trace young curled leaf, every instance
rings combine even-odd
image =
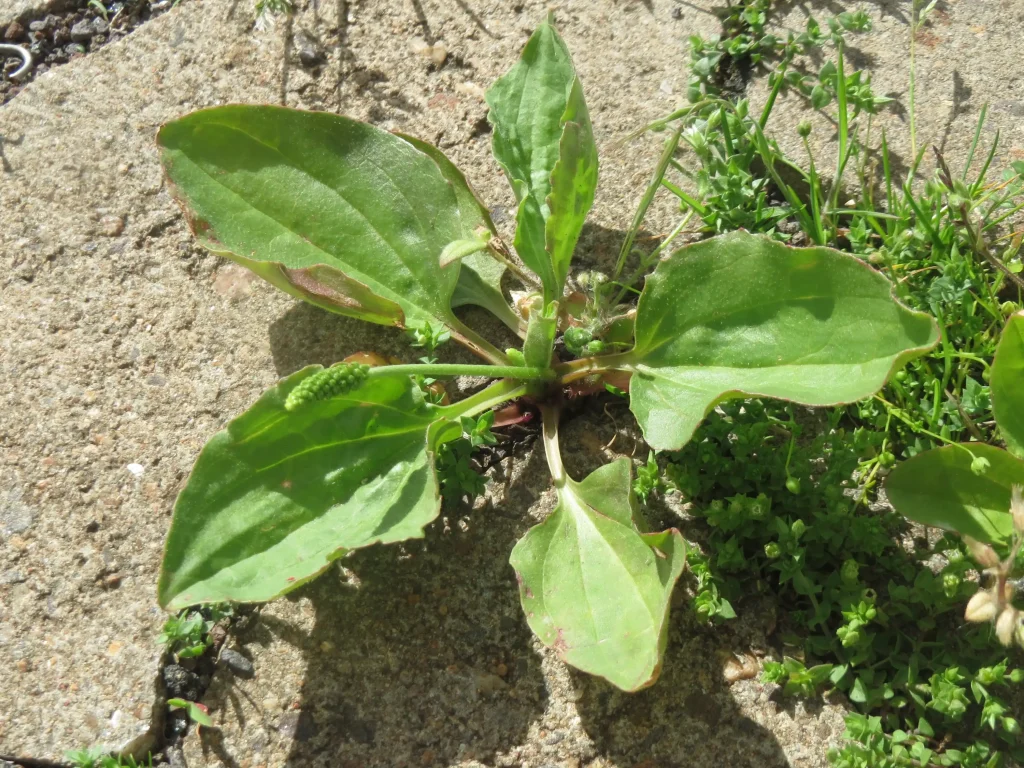
[[[488,118],[493,127],[493,153],[509,179],[519,204],[515,242],[516,250],[522,261],[542,279],[546,303],[560,299],[575,246],[595,194],[598,171],[597,149],[583,92],[566,45],[550,19],[535,30],[514,67],[487,91]]]

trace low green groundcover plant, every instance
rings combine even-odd
[[[648,191],[664,186],[679,198],[684,216],[670,238],[693,224],[704,232],[755,231],[784,242],[834,246],[875,264],[895,283],[899,299],[938,318],[943,343],[895,374],[881,394],[852,406],[812,411],[775,401],[737,400],[717,406],[682,450],[659,457],[664,476],[646,466],[637,476],[645,489],[676,488],[703,522],[687,529],[708,555],[688,554],[698,618],[717,623],[746,613],[752,595],[761,594],[778,609],[782,660],[765,663],[763,679],[778,683],[787,695],[816,697],[827,691],[845,694],[849,708],[844,743],[827,753],[836,768],[871,768],[1016,765],[1024,761],[1013,688],[1024,680],[1019,655],[1000,646],[1013,639],[1021,616],[1013,603],[1024,521],[1012,494],[1018,464],[998,448],[1015,449],[1013,420],[1023,414],[1024,368],[1008,345],[1021,336],[999,331],[1022,308],[1021,237],[1008,226],[1024,209],[1024,162],[998,169],[999,133],[985,147],[986,108],[982,108],[964,165],[954,171],[931,142],[919,141],[915,131],[915,39],[936,2],[910,2],[906,131],[912,167],[902,172],[888,148],[893,136],[873,128],[873,116],[888,99],[872,93],[870,71],[853,70],[844,56],[847,34],[870,32],[869,17],[844,12],[820,25],[808,16],[805,33],[776,37],[768,17],[787,5],[766,0],[742,0],[720,9],[723,36],[691,39],[689,105],[651,127],[673,129]],[[834,125],[839,152],[833,173],[811,151],[812,122],[778,121],[777,98],[797,95]],[[888,481],[889,500],[914,520],[964,533],[910,537],[904,517],[888,510],[877,490],[902,459],[911,460]],[[759,105],[738,97],[735,74],[762,70],[770,90]],[[803,139],[804,160],[786,157],[774,139],[791,130]],[[920,454],[967,439],[975,441],[917,460]],[[980,524],[999,535],[970,542]],[[934,157],[934,172],[922,170]]]
[[[990,382],[993,414],[1008,450],[980,442],[954,444],[926,451],[899,465],[888,478],[886,486],[889,497],[896,509],[912,520],[959,533],[982,545],[993,545],[1006,550],[1015,534],[1014,520],[1009,513],[1014,486],[1024,489],[1024,311],[1010,317],[1002,334],[991,368]],[[991,558],[986,556],[978,562],[991,567]]]
[[[434,146],[340,116],[264,106],[228,106],[198,111],[163,127],[158,138],[167,177],[201,245],[242,264],[284,291],[330,311],[410,331],[428,353],[447,336],[476,353],[485,364],[424,363],[370,367],[360,362],[308,367],[285,378],[207,443],[175,507],[159,584],[159,603],[173,609],[210,602],[270,601],[314,578],[352,549],[417,538],[438,515],[441,501],[435,463],[448,445],[465,437],[486,442],[491,411],[505,403],[528,397],[542,412],[544,450],[558,497],[556,509],[517,543],[511,554],[527,621],[540,640],[570,664],[632,691],[656,680],[666,639],[669,596],[686,563],[684,540],[676,529],[650,533],[638,511],[629,459],[619,459],[576,481],[563,468],[557,427],[564,396],[627,383],[630,407],[653,450],[681,450],[716,405],[750,395],[816,405],[854,402],[876,392],[892,372],[937,344],[938,331],[932,319],[895,301],[888,280],[857,259],[826,247],[796,248],[740,231],[688,246],[658,259],[635,305],[610,302],[605,291],[592,291],[584,304],[565,296],[574,251],[597,187],[598,155],[582,89],[567,49],[549,18],[532,36],[516,65],[487,92],[494,152],[518,199],[514,248],[525,269],[517,266],[462,174]],[[486,308],[522,337],[522,347],[502,351],[455,316],[454,309],[470,303]],[[445,404],[429,386],[434,379],[461,375],[488,376],[494,383],[457,403]],[[532,291],[525,322],[507,305],[500,282],[509,269]],[[559,332],[573,360],[553,353]]]

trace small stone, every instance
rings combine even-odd
[[[431,47],[430,58],[436,67],[440,67],[445,63],[448,53],[446,46],[441,43],[439,43]]]
[[[227,637],[227,631],[225,627],[217,623],[210,631],[209,634],[212,644],[215,648],[219,648],[225,641]]]
[[[488,694],[492,694],[507,689],[509,684],[496,675],[488,673],[473,672],[473,678],[476,689],[479,693]]]
[[[120,574],[110,574],[105,577],[103,582],[106,589],[114,589],[120,586],[122,578]]]
[[[200,688],[199,679],[197,675],[176,664],[172,664],[164,667],[162,674],[169,698],[180,698],[190,701],[197,701],[200,695]]]
[[[245,678],[251,678],[255,676],[255,670],[252,661],[233,649],[226,648],[222,650],[220,657],[220,662],[237,676]]]
[[[165,756],[167,759],[170,768],[188,768],[188,767],[181,749],[174,746],[167,746],[164,750]]]
[[[73,42],[80,43],[89,42],[94,34],[92,21],[88,19],[82,19],[74,24],[71,28],[70,33],[70,38]]]
[[[683,13],[682,9],[678,7],[674,7],[671,12],[671,17],[675,20],[679,20],[683,18]]]
[[[38,20],[30,22],[29,27],[30,32],[45,32],[48,28],[47,22],[44,20]]]
[[[496,672],[498,676],[503,678],[507,676],[509,671],[507,665],[503,663],[499,663],[496,668]]]
[[[760,670],[758,662],[754,657],[748,654],[738,657],[730,654],[723,665],[723,676],[727,682],[731,684],[746,679],[751,679],[757,676]]]
[[[109,30],[109,24],[104,19],[97,17],[92,20],[92,30],[94,35],[105,35]]]
[[[72,43],[65,46],[64,51],[69,57],[77,55],[83,55],[87,52],[83,44],[77,43]]]
[[[4,37],[6,40],[11,41],[17,40],[23,36],[25,31],[24,27],[16,21],[9,24],[5,32]]]
[[[329,653],[333,651],[335,647],[333,643],[325,640],[320,644],[320,648],[323,653]]]
[[[312,714],[307,711],[285,713],[280,719],[277,730],[284,736],[293,738],[299,742],[306,742],[313,738],[318,732],[318,726]]]
[[[124,221],[122,217],[109,215],[101,218],[99,223],[102,234],[109,237],[115,237],[121,234],[124,229]]]
[[[16,666],[19,672],[25,673],[29,672],[32,668],[31,662],[26,659],[21,659],[17,661]]]
[[[293,39],[300,63],[304,68],[312,68],[321,65],[326,61],[326,57],[324,53],[320,48],[316,40],[310,35],[304,32],[298,32]]]
[[[136,477],[141,477],[146,469],[141,464],[135,463],[129,463],[126,468],[130,473]]]
[[[471,81],[456,84],[455,89],[457,93],[469,96],[481,102],[485,102],[485,90],[479,85]]]
[[[448,54],[447,47],[442,43],[437,43],[431,46],[421,39],[417,38],[412,41],[410,46],[413,53],[427,58],[437,67],[441,67],[446,61]]]
[[[280,709],[280,703],[278,699],[272,696],[269,696],[264,699],[262,703],[263,709],[267,712],[272,712]]]
[[[27,582],[27,579],[20,570],[11,569],[0,573],[0,585],[10,585]]]

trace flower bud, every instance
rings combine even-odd
[[[1015,531],[1019,534],[1024,533],[1024,489],[1019,485],[1014,485],[1012,489],[1010,509],[1011,514]]]
[[[970,466],[971,471],[978,476],[982,476],[987,472],[991,465],[990,461],[983,457],[979,456],[974,458]]]
[[[764,548],[766,556],[770,559],[775,559],[779,557],[781,553],[781,550],[779,546],[776,542],[769,542]]]
[[[810,122],[805,120],[799,123],[797,129],[798,135],[802,138],[807,138],[810,134],[812,130],[812,126]]]
[[[963,538],[972,556],[978,564],[985,568],[992,568],[997,567],[1000,563],[998,556],[991,547],[965,535]]]
[[[960,586],[962,580],[957,574],[951,573],[945,573],[943,576],[943,590],[947,597],[952,598],[955,596]]]
[[[990,592],[986,590],[980,590],[970,600],[967,605],[965,612],[965,619],[970,622],[979,623],[990,621],[995,617],[996,611],[996,604]]]
[[[341,363],[312,374],[304,379],[290,391],[286,398],[284,406],[287,411],[292,411],[306,404],[343,395],[362,384],[371,368],[365,363]]]
[[[1005,646],[1009,646],[1014,637],[1015,631],[1018,625],[1018,611],[1011,606],[1007,606],[999,616],[996,622],[996,635],[1001,644]]]

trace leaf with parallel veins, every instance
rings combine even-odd
[[[681,449],[716,402],[735,397],[773,397],[810,405],[832,405],[864,399],[879,389],[894,370],[933,347],[939,339],[935,322],[924,313],[911,311],[892,298],[890,282],[859,260],[826,247],[792,248],[772,240],[740,231],[687,246],[666,257],[647,279],[638,304],[635,327],[636,345],[628,357],[634,372],[630,387],[631,407],[649,444],[660,451]]]

